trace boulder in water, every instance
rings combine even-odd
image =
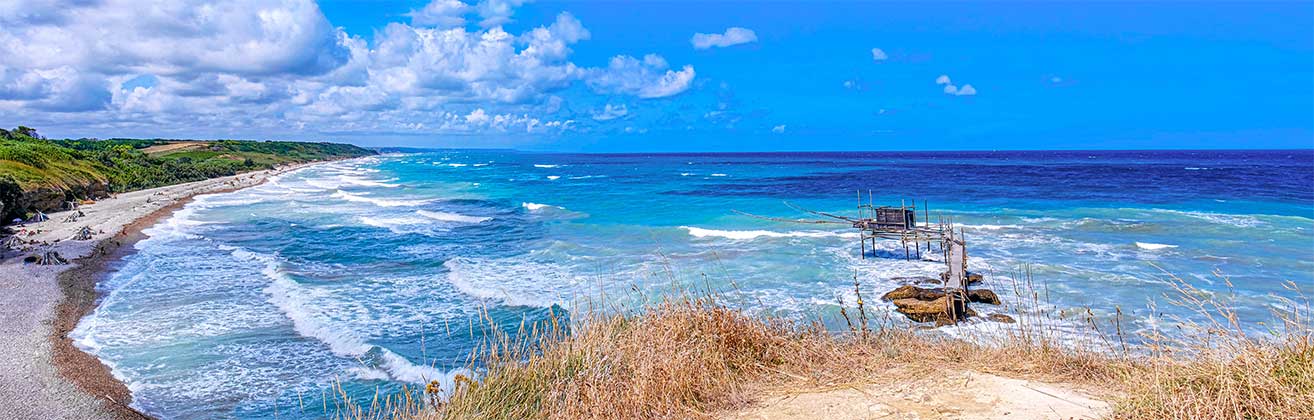
[[[904,285],[883,295],[881,299],[885,301],[891,301],[901,299],[916,299],[926,301],[937,300],[946,294],[940,289],[931,289],[908,285]]]
[[[967,295],[970,302],[977,303],[982,303],[994,305],[999,305],[1001,302],[996,294],[992,291],[988,289],[973,289],[968,291]]]
[[[896,307],[896,311],[917,322],[935,322],[936,326],[951,325],[964,318],[976,316],[975,312],[969,308],[963,308],[964,312],[955,317],[949,311],[949,304],[947,295],[930,301],[910,298],[892,300]]]

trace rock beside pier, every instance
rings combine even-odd
[[[935,322],[936,326],[952,325],[957,321],[948,311],[948,297],[943,296],[933,300],[923,300],[912,298],[898,299],[893,301],[896,307],[896,311],[917,322]],[[964,313],[959,317],[970,317],[978,315],[971,309],[967,307]]]
[[[903,285],[882,295],[881,300],[892,302],[896,307],[896,311],[916,322],[935,322],[936,326],[951,325],[957,321],[967,317],[979,316],[969,307],[955,319],[949,310],[948,297],[943,288],[924,288],[912,285]],[[966,292],[966,300],[971,303],[998,305],[1002,302],[993,291],[986,289],[971,289]],[[986,318],[992,321],[1011,323],[1015,322],[1010,316],[999,314],[992,314]]]
[[[945,293],[940,289],[933,289],[923,288],[911,285],[904,285],[883,295],[881,299],[885,301],[890,301],[904,299],[915,299],[925,301],[929,301],[938,299],[944,297]]]
[[[988,289],[973,289],[968,291],[968,301],[975,303],[982,303],[994,305],[999,305],[1001,302],[996,294],[992,291]]]
[[[916,299],[926,301],[935,300],[945,296],[944,290],[939,288],[923,288],[911,285],[904,285],[883,295],[881,299],[885,301],[891,301],[901,299]],[[972,289],[967,292],[968,301],[974,303],[982,303],[994,305],[999,305],[1001,302],[998,297],[993,291],[986,289]]]

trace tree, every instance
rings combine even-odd
[[[24,135],[30,137],[34,139],[40,139],[42,138],[38,133],[36,129],[25,126],[19,125],[13,132]]]

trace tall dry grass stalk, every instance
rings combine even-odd
[[[1097,334],[1084,341],[1063,340],[1051,314],[1032,308],[1018,312],[1029,314],[1018,324],[998,324],[989,343],[955,339],[868,314],[864,302],[843,311],[849,331],[828,331],[820,324],[758,318],[720,304],[712,293],[701,299],[684,294],[636,310],[580,311],[568,324],[555,317],[546,323],[525,325],[514,336],[500,331],[489,321],[488,340],[471,359],[478,378],[458,377],[455,389],[429,389],[426,396],[392,396],[365,408],[343,402],[340,418],[491,419],[627,419],[714,418],[720,411],[745,406],[766,388],[821,388],[882,378],[912,378],[946,370],[965,370],[1082,384],[1107,391],[1102,396],[1114,403],[1112,419],[1314,419],[1314,358],[1308,300],[1290,284],[1298,299],[1284,300],[1281,324],[1262,336],[1248,335],[1228,300],[1195,288],[1172,276],[1179,296],[1173,303],[1196,310],[1194,321],[1178,320],[1175,334],[1153,332],[1132,344],[1123,335],[1120,316],[1103,326],[1091,315],[1086,319]],[[1014,289],[1023,305],[1043,306],[1034,283],[1024,271]]]
[[[1126,390],[1111,417],[1118,419],[1188,418],[1196,419],[1314,419],[1314,326],[1311,322],[1311,306],[1303,291],[1292,281],[1284,285],[1294,298],[1270,297],[1276,322],[1260,333],[1247,332],[1236,312],[1230,279],[1220,273],[1214,273],[1229,288],[1229,293],[1220,295],[1199,289],[1178,277],[1165,272],[1165,276],[1177,292],[1171,303],[1191,310],[1195,315],[1191,321],[1177,320],[1171,324],[1182,330],[1174,335],[1152,330],[1145,345],[1152,355],[1139,360],[1142,364],[1121,382]]]

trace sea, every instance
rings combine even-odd
[[[72,333],[78,346],[103,360],[133,393],[133,407],[162,418],[325,418],[350,398],[360,402],[437,380],[449,390],[454,374],[478,375],[468,356],[494,327],[512,333],[525,324],[600,308],[633,308],[674,295],[705,294],[750,313],[846,328],[838,309],[855,309],[855,281],[872,319],[896,325],[908,323],[875,297],[916,277],[938,277],[946,266],[937,250],[907,257],[901,243],[884,239],[862,253],[856,230],[831,216],[855,217],[860,204],[917,206],[919,221],[954,222],[966,239],[969,270],[981,273],[1005,304],[977,310],[1013,316],[1025,324],[1043,311],[1058,333],[1082,337],[1088,324],[1115,324],[1131,339],[1200,315],[1172,303],[1180,281],[1233,304],[1245,328],[1260,332],[1276,324],[1275,314],[1314,288],[1314,150],[1248,151],[1061,151],[677,154],[572,154],[493,150],[425,150],[318,164],[277,176],[258,187],[199,197],[159,224],[99,284],[104,300]],[[997,323],[975,320],[927,334],[990,335]]]

